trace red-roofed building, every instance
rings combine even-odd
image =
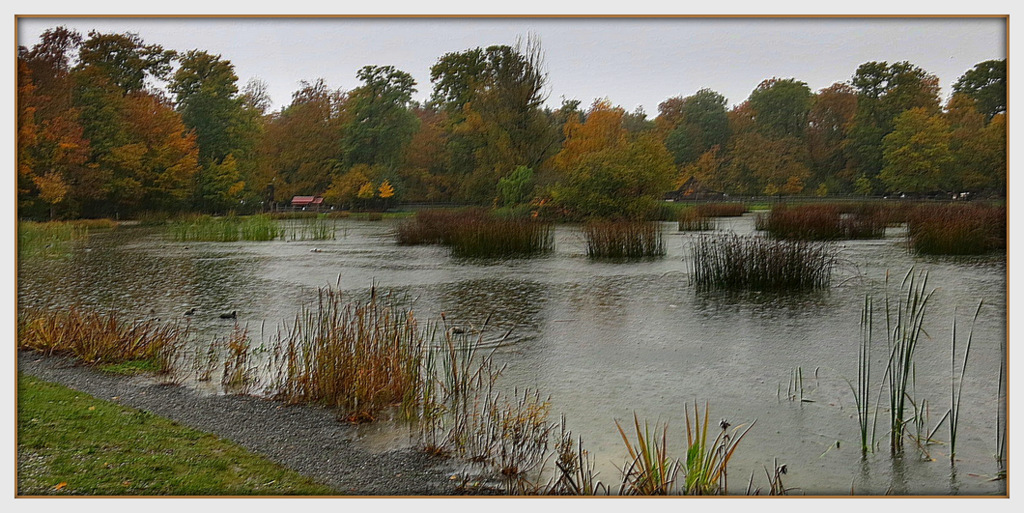
[[[319,210],[323,202],[323,198],[319,196],[294,196],[291,201],[292,208],[300,208],[304,210],[307,208],[311,207]]]

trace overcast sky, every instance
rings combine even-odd
[[[743,102],[761,81],[770,77],[793,78],[806,82],[815,92],[836,82],[848,81],[859,65],[867,61],[910,62],[939,77],[943,101],[948,97],[953,83],[972,66],[985,60],[1006,58],[1006,27],[1002,18],[604,18],[418,18],[357,19],[349,18],[25,18],[18,19],[18,45],[34,45],[43,31],[62,24],[82,32],[135,32],[147,43],[179,51],[201,49],[233,62],[241,85],[255,77],[267,82],[275,110],[289,103],[301,80],[323,79],[330,88],[350,89],[359,85],[355,72],[364,65],[392,65],[411,74],[417,82],[416,100],[426,100],[431,90],[429,68],[445,53],[498,44],[513,45],[518,37],[538,35],[546,57],[549,105],[557,107],[563,97],[589,103],[602,96],[631,111],[640,105],[653,118],[659,103],[672,96],[686,96],[708,87],[727,97],[730,106]]]

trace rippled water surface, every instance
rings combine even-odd
[[[839,246],[840,264],[828,291],[795,295],[698,293],[689,283],[689,252],[694,235],[677,232],[673,223],[663,224],[668,254],[664,258],[630,263],[600,262],[587,259],[582,237],[574,226],[557,226],[555,252],[538,258],[491,261],[457,260],[439,246],[397,246],[390,235],[395,222],[340,220],[335,241],[211,243],[173,242],[158,228],[125,227],[92,235],[65,256],[20,263],[18,291],[21,307],[58,308],[74,304],[164,319],[181,319],[185,309],[197,308],[190,321],[198,338],[228,335],[234,322],[220,319],[218,314],[233,311],[256,339],[267,339],[322,287],[338,285],[355,295],[365,294],[371,285],[400,296],[420,319],[434,320],[443,312],[451,323],[480,326],[489,315],[494,333],[512,329],[510,342],[498,349],[497,358],[508,365],[502,380],[506,387],[531,388],[550,396],[553,420],[563,413],[573,434],[582,436],[603,482],[617,484],[626,453],[613,421],[632,421],[632,416],[668,424],[679,456],[685,443],[684,407],[709,401],[713,423],[725,418],[734,425],[755,423],[730,464],[730,492],[743,493],[752,472],[755,486],[767,487],[764,472],[775,460],[788,466],[785,485],[809,494],[889,493],[934,494],[1003,494],[1006,481],[992,481],[996,471],[997,380],[1006,332],[1006,267],[1003,258],[959,259],[913,257],[904,250],[900,230],[891,228],[885,240],[843,242]],[[936,288],[924,327],[929,336],[918,346],[915,397],[928,401],[930,430],[950,407],[950,331],[955,307],[961,334],[965,336],[978,301],[985,300],[977,322],[963,390],[956,464],[950,466],[946,444],[929,445],[929,458],[910,446],[903,458],[893,459],[884,447],[862,460],[851,382],[856,383],[861,308],[866,294],[882,299],[886,272],[896,285],[911,268],[929,272],[929,288]],[[404,429],[386,424],[365,431],[364,443],[381,448],[408,441]],[[753,232],[753,216],[721,220],[719,230],[744,234]],[[885,365],[884,334],[877,332],[872,381],[879,382]],[[788,392],[795,373],[803,374],[803,401],[790,400]],[[888,414],[879,414],[879,433],[883,433]],[[949,440],[945,423],[934,438]]]

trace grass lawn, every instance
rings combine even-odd
[[[18,434],[17,495],[327,495],[336,493],[328,488],[214,435],[187,428],[165,418],[129,408],[26,375],[18,374]]]

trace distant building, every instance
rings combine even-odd
[[[312,209],[319,211],[320,208],[323,202],[323,198],[319,196],[294,196],[291,201],[291,205],[293,209],[299,209],[303,210]]]

